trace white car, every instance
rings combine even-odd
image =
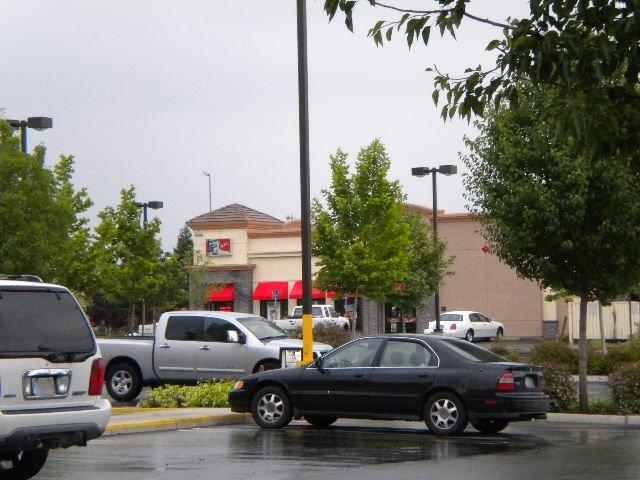
[[[478,312],[472,311],[453,311],[441,314],[440,319],[440,323],[444,334],[455,337],[465,339],[471,343],[474,339],[485,338],[489,339],[493,338],[500,339],[504,336],[505,329],[503,324],[495,321],[488,317]],[[424,332],[425,334],[434,333],[436,320],[430,322]]]
[[[314,326],[325,324],[338,326],[348,331],[350,327],[350,323],[348,319],[339,315],[336,311],[333,306],[324,304],[312,305],[312,321]],[[277,326],[286,330],[294,330],[302,327],[302,306],[296,306],[294,309],[292,314],[289,318],[275,321]]]
[[[0,479],[29,479],[36,475],[44,465],[50,449],[86,445],[87,441],[97,438],[104,432],[111,413],[110,401],[101,398],[104,380],[104,369],[100,353],[87,317],[69,290],[60,286],[31,281],[0,280]]]

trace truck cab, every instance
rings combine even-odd
[[[339,315],[336,311],[333,306],[325,304],[312,305],[312,316],[313,326],[324,325],[335,325],[347,330],[351,327],[348,319]],[[293,330],[298,328],[302,328],[302,306],[296,306],[293,311],[292,315],[288,318],[275,321],[277,326],[286,330]]]

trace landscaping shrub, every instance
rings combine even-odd
[[[609,377],[609,383],[612,390],[612,395],[614,403],[621,414],[640,414],[640,362],[619,365]]]
[[[573,387],[572,376],[571,372],[566,366],[550,363],[544,363],[540,365],[543,369],[544,381],[544,391],[550,398],[550,410],[553,412],[563,412],[570,411],[573,405],[577,400],[576,392]]]
[[[533,364],[538,365],[550,364],[566,366],[570,373],[577,373],[578,367],[578,352],[567,344],[555,341],[545,341],[540,343],[533,348],[531,360]]]
[[[589,374],[596,375],[610,375],[620,365],[625,363],[640,362],[640,342],[634,340],[614,345],[608,346],[608,352],[605,356],[602,351],[602,342],[593,342],[589,344]]]
[[[229,407],[227,397],[234,385],[235,381],[219,381],[215,382],[206,382],[200,383],[196,386],[167,385],[155,388],[139,404],[140,407],[151,408],[214,408]]]
[[[520,358],[518,354],[506,346],[504,341],[496,340],[489,345],[488,350],[507,359],[508,360],[514,362],[519,362]]]
[[[336,325],[328,324],[322,324],[314,326],[313,330],[313,336],[314,342],[324,343],[336,348],[351,340],[351,332]],[[292,338],[302,339],[302,328],[296,328],[291,334]]]

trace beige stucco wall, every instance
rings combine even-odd
[[[456,257],[451,269],[455,274],[446,278],[441,289],[441,304],[447,311],[460,310],[477,310],[505,324],[506,337],[536,337],[542,335],[542,315],[543,299],[542,292],[536,283],[518,278],[513,270],[499,261],[496,256],[482,251],[485,241],[479,232],[479,226],[476,222],[468,221],[444,222],[438,224],[439,236],[447,241],[447,254]]]

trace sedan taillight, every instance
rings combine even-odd
[[[452,323],[450,327],[450,330],[456,330],[457,328],[457,327],[455,323]]]
[[[515,391],[515,382],[512,373],[506,371],[500,378],[497,384],[496,389],[497,391],[506,392],[511,392]]]
[[[101,396],[103,388],[105,373],[104,364],[102,359],[97,359],[92,362],[89,384],[88,393],[89,396]]]

